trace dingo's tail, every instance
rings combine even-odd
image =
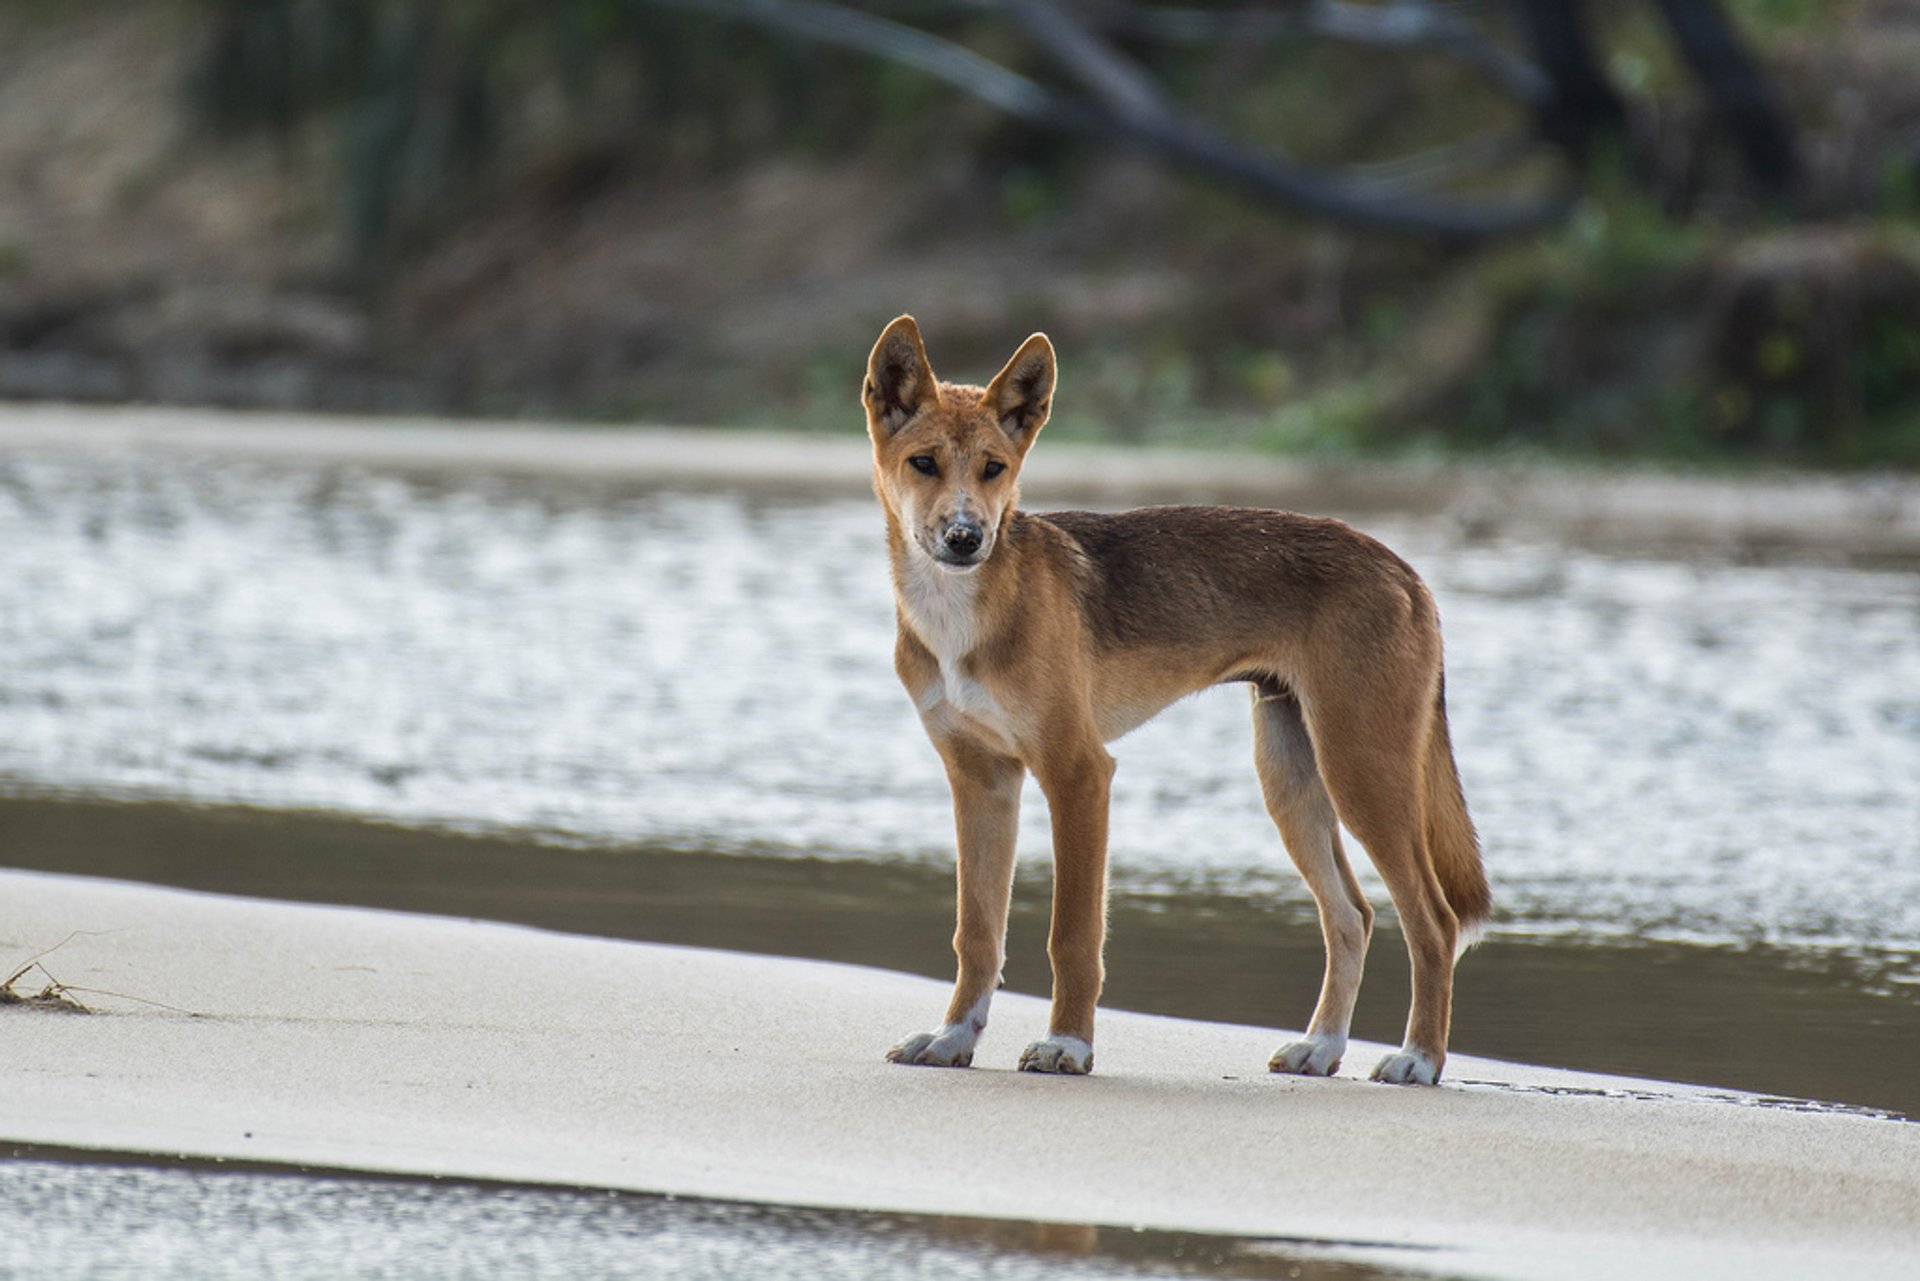
[[[1491,912],[1491,895],[1481,857],[1477,834],[1467,809],[1450,740],[1442,675],[1436,695],[1435,715],[1429,735],[1425,765],[1425,832],[1437,878],[1460,926],[1459,953],[1473,945]]]

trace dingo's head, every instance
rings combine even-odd
[[[1055,380],[1055,354],[1045,334],[1032,334],[986,388],[939,383],[933,375],[917,325],[910,316],[900,316],[884,329],[870,356],[862,397],[874,448],[876,492],[913,553],[918,551],[946,570],[964,574],[987,561],[1015,504],[1018,473],[1030,445],[1048,416]]]

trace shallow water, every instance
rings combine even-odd
[[[153,795],[527,832],[584,845],[677,847],[944,865],[951,849],[944,780],[889,666],[894,622],[872,504],[785,502],[478,481],[441,486],[350,473],[150,460],[14,458],[0,461],[0,646],[1,782],[15,790]],[[1473,540],[1443,523],[1370,523],[1432,582],[1446,623],[1453,732],[1501,911],[1495,933],[1764,945],[1850,956],[1874,983],[1920,979],[1920,575],[1833,565],[1697,563]],[[1118,745],[1112,844],[1117,886],[1133,894],[1206,890],[1299,908],[1305,901],[1257,797],[1243,692],[1229,687],[1190,699]],[[1031,788],[1022,849],[1044,860],[1045,804]]]
[[[8,1158],[0,1147],[0,1277],[125,1278],[496,1278],[501,1277],[654,1278],[687,1281],[750,1276],[814,1278],[968,1278],[1021,1281],[1221,1276],[1305,1278],[1309,1281],[1372,1281],[1405,1274],[1333,1258],[1298,1243],[1249,1242],[1197,1235],[741,1205],[557,1188],[235,1169],[212,1165],[97,1164],[36,1154]]]

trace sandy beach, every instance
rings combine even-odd
[[[1019,1046],[1042,1029],[1043,1003],[1005,995],[973,1071],[902,1070],[880,1060],[885,1045],[938,1013],[944,985],[880,970],[568,936],[488,923],[190,894],[111,881],[0,872],[0,952],[12,965],[75,934],[44,963],[95,1015],[6,1008],[0,1075],[0,1139],[70,1147],[632,1190],[776,1203],[1186,1230],[1326,1243],[1333,1253],[1420,1271],[1497,1277],[1907,1275],[1920,1248],[1920,1126],[1868,1116],[1764,1104],[1751,1096],[1455,1056],[1442,1089],[1394,1089],[1357,1079],[1379,1046],[1357,1045],[1340,1079],[1273,1078],[1263,1066],[1281,1031],[1104,1013],[1097,1075],[1071,1081],[1012,1072]]]

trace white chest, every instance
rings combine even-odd
[[[974,599],[977,583],[973,575],[952,573],[914,558],[902,582],[901,607],[910,627],[936,658],[940,677],[918,693],[917,704],[923,718],[932,730],[968,730],[992,741],[997,748],[1011,752],[1016,738],[1005,710],[986,688],[963,669],[963,659],[974,649],[978,637]]]

